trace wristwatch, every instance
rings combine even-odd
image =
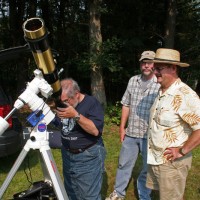
[[[187,155],[186,154],[184,151],[183,147],[179,148],[179,153],[183,156]]]
[[[80,119],[80,114],[78,113],[74,118],[77,123]]]

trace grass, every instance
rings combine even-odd
[[[118,127],[115,125],[106,125],[104,131],[104,142],[106,147],[107,153],[105,164],[105,169],[104,179],[102,187],[102,200],[112,192],[114,185],[116,172],[118,161],[118,157],[121,145],[120,140],[119,142]],[[39,154],[37,150],[31,150],[28,154],[12,180],[9,186],[3,196],[2,200],[12,199],[13,195],[24,190],[29,189],[30,183],[27,178],[31,179],[30,173],[27,167],[27,160],[29,160],[30,169],[33,181],[34,182],[42,180],[43,176],[42,170],[40,165]],[[198,148],[193,151],[193,164],[188,176],[186,189],[185,194],[185,199],[190,200],[200,200],[200,175],[199,171],[200,167],[200,148]],[[126,200],[137,200],[137,193],[135,188],[135,184],[136,180],[141,168],[141,159],[140,156],[133,171],[133,175],[128,186],[127,191]],[[3,158],[0,158],[0,185],[2,184],[11,168],[18,155],[16,154],[11,156]],[[62,176],[62,166],[60,150],[56,149],[57,150],[53,149],[52,152],[54,158],[61,176]],[[157,193],[153,192],[152,200],[159,200]],[[24,169],[26,170],[27,175],[25,174]]]

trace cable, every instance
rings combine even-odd
[[[30,184],[28,188],[32,187],[30,186],[33,185],[33,181],[32,174],[30,168],[30,160],[28,155],[27,158],[24,160],[27,162],[24,162],[24,172],[26,176],[27,180]],[[29,176],[28,175],[27,171],[26,173],[26,168],[28,168],[29,174]],[[29,177],[30,176],[30,179]]]

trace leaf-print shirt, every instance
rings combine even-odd
[[[200,100],[197,94],[188,86],[179,79],[178,79],[163,93],[160,91],[151,109],[150,114],[150,118],[148,132],[148,156],[147,160],[148,164],[157,165],[162,164],[166,162],[165,158],[163,154],[166,148],[171,147],[177,147],[181,146],[185,143],[192,132],[196,130],[200,129]]]

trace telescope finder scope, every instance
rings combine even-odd
[[[61,87],[58,74],[53,57],[50,46],[49,45],[48,38],[48,34],[44,21],[40,18],[30,18],[24,22],[22,27],[24,32],[24,37],[27,42],[28,43],[33,55],[35,61],[37,66],[42,72],[45,80],[50,84],[53,89],[53,93],[52,97],[60,97],[61,93]]]

